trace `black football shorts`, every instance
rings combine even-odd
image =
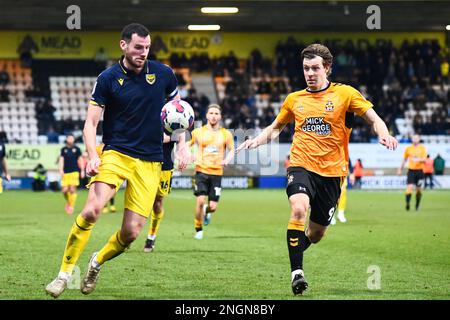
[[[213,175],[207,174],[200,172],[196,172],[194,180],[194,195],[197,196],[204,195],[208,196],[209,201],[213,201],[218,202],[220,197],[221,189],[221,182],[222,176],[218,175]]]
[[[323,226],[328,226],[330,223],[335,211],[340,196],[342,183],[346,177],[325,177],[300,167],[289,167],[287,171],[287,177],[288,181],[286,191],[288,198],[295,194],[301,193],[305,194],[309,197],[311,209],[310,220]]]

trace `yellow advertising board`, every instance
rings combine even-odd
[[[6,157],[9,170],[33,170],[39,163],[43,165],[46,170],[54,170],[58,169],[58,162],[60,154],[60,151],[63,146],[58,144],[36,145],[16,144],[6,144]],[[85,146],[80,144],[79,147],[83,150]]]
[[[251,33],[237,32],[151,32],[152,42],[152,49],[159,59],[167,59],[173,52],[184,53],[189,56],[195,53],[208,53],[210,57],[217,57],[233,51],[240,58],[247,58],[252,50],[259,49],[264,57],[272,57],[276,46],[279,41],[284,41],[290,36],[305,44],[316,42],[338,43],[344,44],[350,40],[356,46],[365,43],[372,43],[391,41],[394,45],[398,46],[405,40],[414,41],[412,40],[436,39],[440,42],[441,46],[445,46],[445,32],[416,32],[412,33],[400,32],[351,32],[347,33],[337,32],[255,32]],[[65,31],[0,31],[0,38],[2,45],[0,49],[0,58],[18,58],[17,49],[28,34],[34,42],[36,49],[32,56],[39,59],[93,59],[98,49],[103,46],[109,58],[118,58],[121,54],[119,47],[120,32]]]

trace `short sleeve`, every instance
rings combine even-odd
[[[360,116],[364,115],[367,111],[368,110],[373,107],[373,104],[364,97],[359,91],[352,87],[348,86],[346,87],[350,89],[349,90],[350,98],[349,111],[355,113],[359,116]]]
[[[409,147],[407,147],[404,152],[404,156],[403,154],[404,159],[407,159],[409,156]]]
[[[81,155],[81,149],[77,147],[77,155],[76,153],[77,158],[81,157],[82,153]]]
[[[64,152],[65,148],[61,148],[60,152],[60,156],[64,156]]]
[[[101,107],[105,107],[107,105],[109,94],[109,83],[107,77],[103,74],[105,73],[101,73],[98,77],[94,85],[92,92],[91,99],[91,103],[95,105],[97,105]]]
[[[168,67],[169,80],[166,87],[166,91],[165,92],[169,99],[171,99],[175,97],[178,93],[178,83],[175,75],[172,69]]]
[[[291,95],[288,95],[285,100],[281,108],[279,113],[276,118],[276,121],[281,124],[285,124],[293,122],[295,119],[295,117],[292,111],[292,106],[293,100]]]

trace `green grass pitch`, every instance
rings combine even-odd
[[[204,240],[193,240],[193,211],[195,200],[191,191],[174,190],[166,201],[166,215],[162,223],[154,253],[142,253],[148,224],[129,251],[104,265],[96,291],[87,297],[75,289],[68,289],[59,299],[330,299],[450,299],[450,191],[428,191],[424,194],[421,210],[406,212],[404,208],[404,193],[399,191],[383,192],[350,191],[348,195],[347,223],[331,226],[321,243],[309,247],[304,259],[305,274],[310,286],[303,297],[293,296],[290,286],[290,271],[286,241],[286,228],[289,217],[289,209],[284,190],[224,190],[218,210],[209,226],[205,227]],[[63,196],[59,193],[33,193],[29,191],[5,191],[0,197],[0,299],[53,299],[45,295],[44,288],[57,274],[68,232],[76,215],[68,216],[63,212]],[[83,275],[90,254],[100,249],[120,225],[122,213],[103,214],[94,229],[86,249],[78,263]],[[380,289],[368,290],[369,266],[378,266],[381,275]],[[80,211],[88,194],[84,191],[79,194],[76,211]],[[118,209],[123,209],[123,192],[119,192],[116,201]]]

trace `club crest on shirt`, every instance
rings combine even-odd
[[[154,74],[146,74],[146,81],[151,85],[155,83],[156,79],[156,75]]]
[[[329,112],[332,112],[334,109],[334,105],[332,101],[327,101],[325,105],[325,110]]]
[[[300,112],[304,111],[304,106],[303,105],[299,105],[297,108],[298,111]]]

